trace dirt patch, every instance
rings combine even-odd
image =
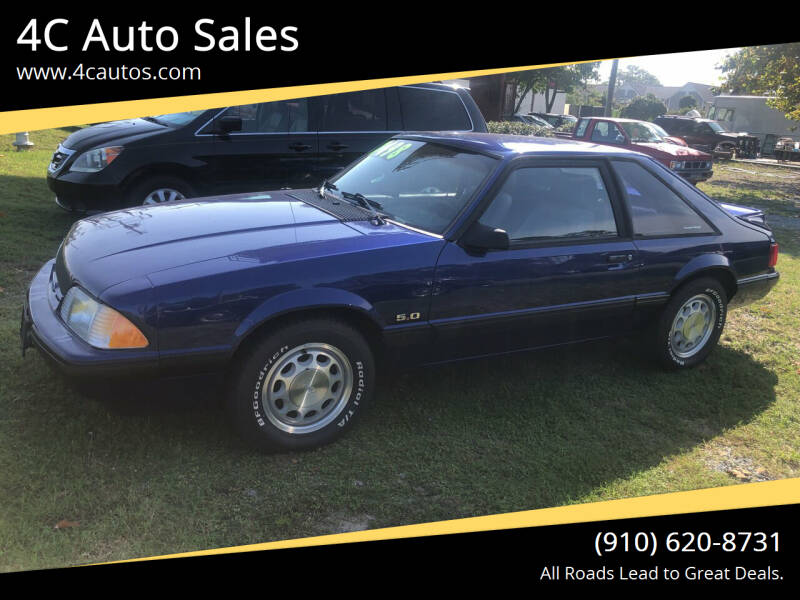
[[[776,479],[770,475],[765,468],[758,465],[755,461],[750,458],[735,455],[733,448],[726,446],[722,446],[713,449],[710,456],[705,461],[706,465],[713,470],[725,473],[737,480],[741,482],[758,482]]]
[[[324,518],[316,527],[320,535],[343,533],[366,530],[370,528],[371,522],[375,520],[375,517],[367,514],[348,515],[343,513],[334,513]]]

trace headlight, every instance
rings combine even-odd
[[[91,173],[100,171],[116,159],[119,154],[123,151],[124,146],[111,146],[113,147],[98,148],[85,152],[78,157],[70,167],[70,171],[83,172]]]
[[[671,161],[670,164],[670,168],[674,170],[677,169],[681,169],[683,166],[683,162],[681,161]]]
[[[103,349],[143,348],[148,346],[148,341],[139,329],[117,311],[96,301],[77,286],[73,286],[66,294],[62,302],[60,313],[62,319],[72,331],[92,346]]]

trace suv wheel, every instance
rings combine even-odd
[[[175,177],[165,176],[158,176],[151,178],[147,178],[134,186],[128,194],[128,205],[132,206],[160,204],[166,202],[181,200],[193,197],[195,194],[191,186],[181,179]]]
[[[727,308],[727,296],[722,286],[716,279],[702,278],[688,283],[675,293],[662,314],[657,327],[656,346],[660,361],[669,368],[691,368],[705,360],[717,343],[725,323]]]
[[[712,154],[717,153],[721,153],[730,154],[730,159],[736,158],[736,145],[729,143],[723,143],[725,142],[719,144],[713,149]]]
[[[315,319],[290,324],[273,332],[255,344],[239,362],[234,373],[228,403],[229,413],[237,430],[252,445],[263,450],[304,450],[330,443],[347,431],[362,411],[371,396],[374,385],[374,360],[368,344],[356,330],[342,322],[330,319]]]

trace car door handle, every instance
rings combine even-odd
[[[607,256],[607,263],[620,263],[631,262],[633,259],[633,254],[615,254]]]
[[[339,143],[332,143],[327,146],[327,148],[335,151],[339,151],[348,148],[348,145],[343,144]]]
[[[294,143],[289,145],[289,148],[299,152],[302,151],[310,150],[311,146],[306,144],[300,143]]]

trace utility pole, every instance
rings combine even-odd
[[[618,59],[614,59],[612,63],[611,73],[610,73],[604,116],[608,117],[612,116],[612,111],[613,99],[617,73],[618,63]]]

